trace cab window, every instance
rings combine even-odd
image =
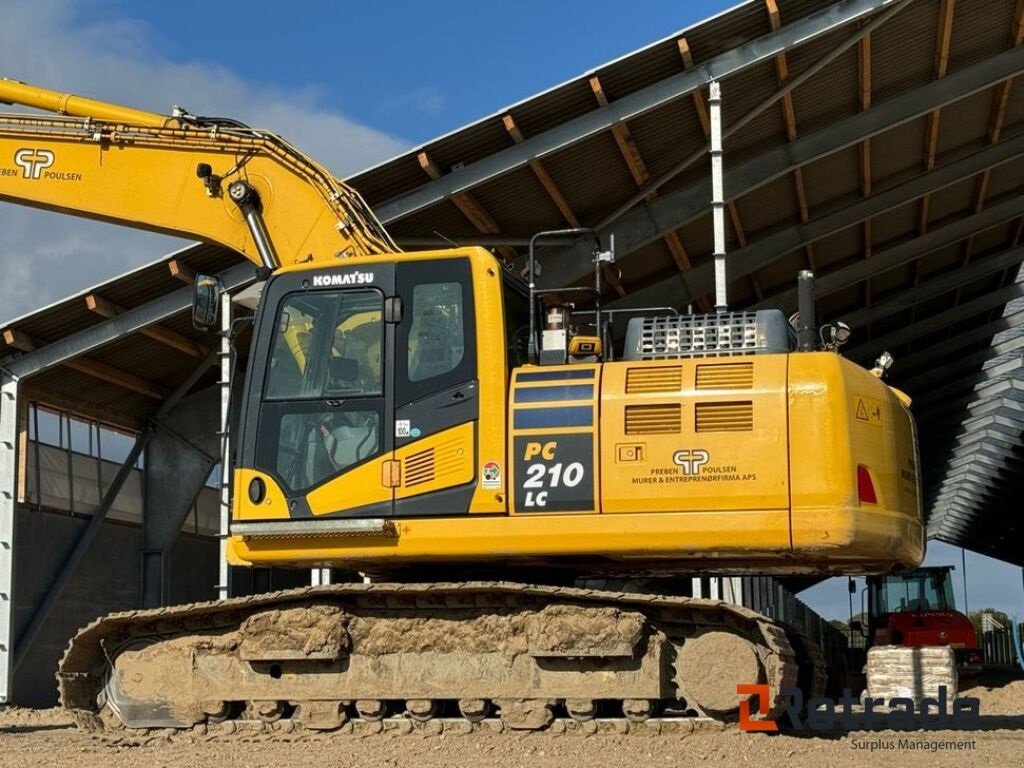
[[[459,282],[442,282],[416,285],[413,290],[412,313],[412,323],[408,340],[408,377],[411,382],[419,382],[448,373],[457,368],[465,356],[465,335],[462,287]]]
[[[282,399],[379,395],[382,390],[382,356],[383,328],[381,312],[381,293],[372,290],[299,294],[286,299],[280,311],[267,378],[266,399]]]
[[[378,454],[382,449],[383,399],[382,347],[383,343],[382,294],[374,289],[294,294],[282,302],[272,344],[256,448],[258,466],[272,467],[289,492],[306,490]]]

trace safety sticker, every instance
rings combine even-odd
[[[880,426],[882,422],[881,405],[879,401],[873,398],[865,397],[858,397],[855,408],[855,418],[859,421],[873,425]]]
[[[402,438],[411,436],[411,425],[410,420],[406,419],[395,421],[395,438]]]
[[[481,474],[482,480],[482,487],[486,489],[498,489],[501,485],[501,467],[496,461],[488,461],[483,465]]]

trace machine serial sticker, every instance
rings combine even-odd
[[[497,489],[501,487],[501,469],[499,464],[494,461],[488,461],[483,465],[481,474],[482,484],[483,489]]]

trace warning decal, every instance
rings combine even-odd
[[[878,426],[882,424],[881,406],[879,401],[873,398],[865,397],[860,397],[856,399],[855,408],[855,418],[859,421]]]

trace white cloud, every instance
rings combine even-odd
[[[202,61],[172,61],[160,53],[157,42],[144,24],[128,19],[92,23],[81,18],[77,0],[4,0],[0,37],[0,76],[162,113],[178,103],[195,113],[228,116],[281,134],[342,177],[404,150],[408,144],[325,107],[316,87],[288,91],[254,82],[220,65]],[[171,238],[0,204],[0,318],[12,318],[158,257],[182,244]]]

